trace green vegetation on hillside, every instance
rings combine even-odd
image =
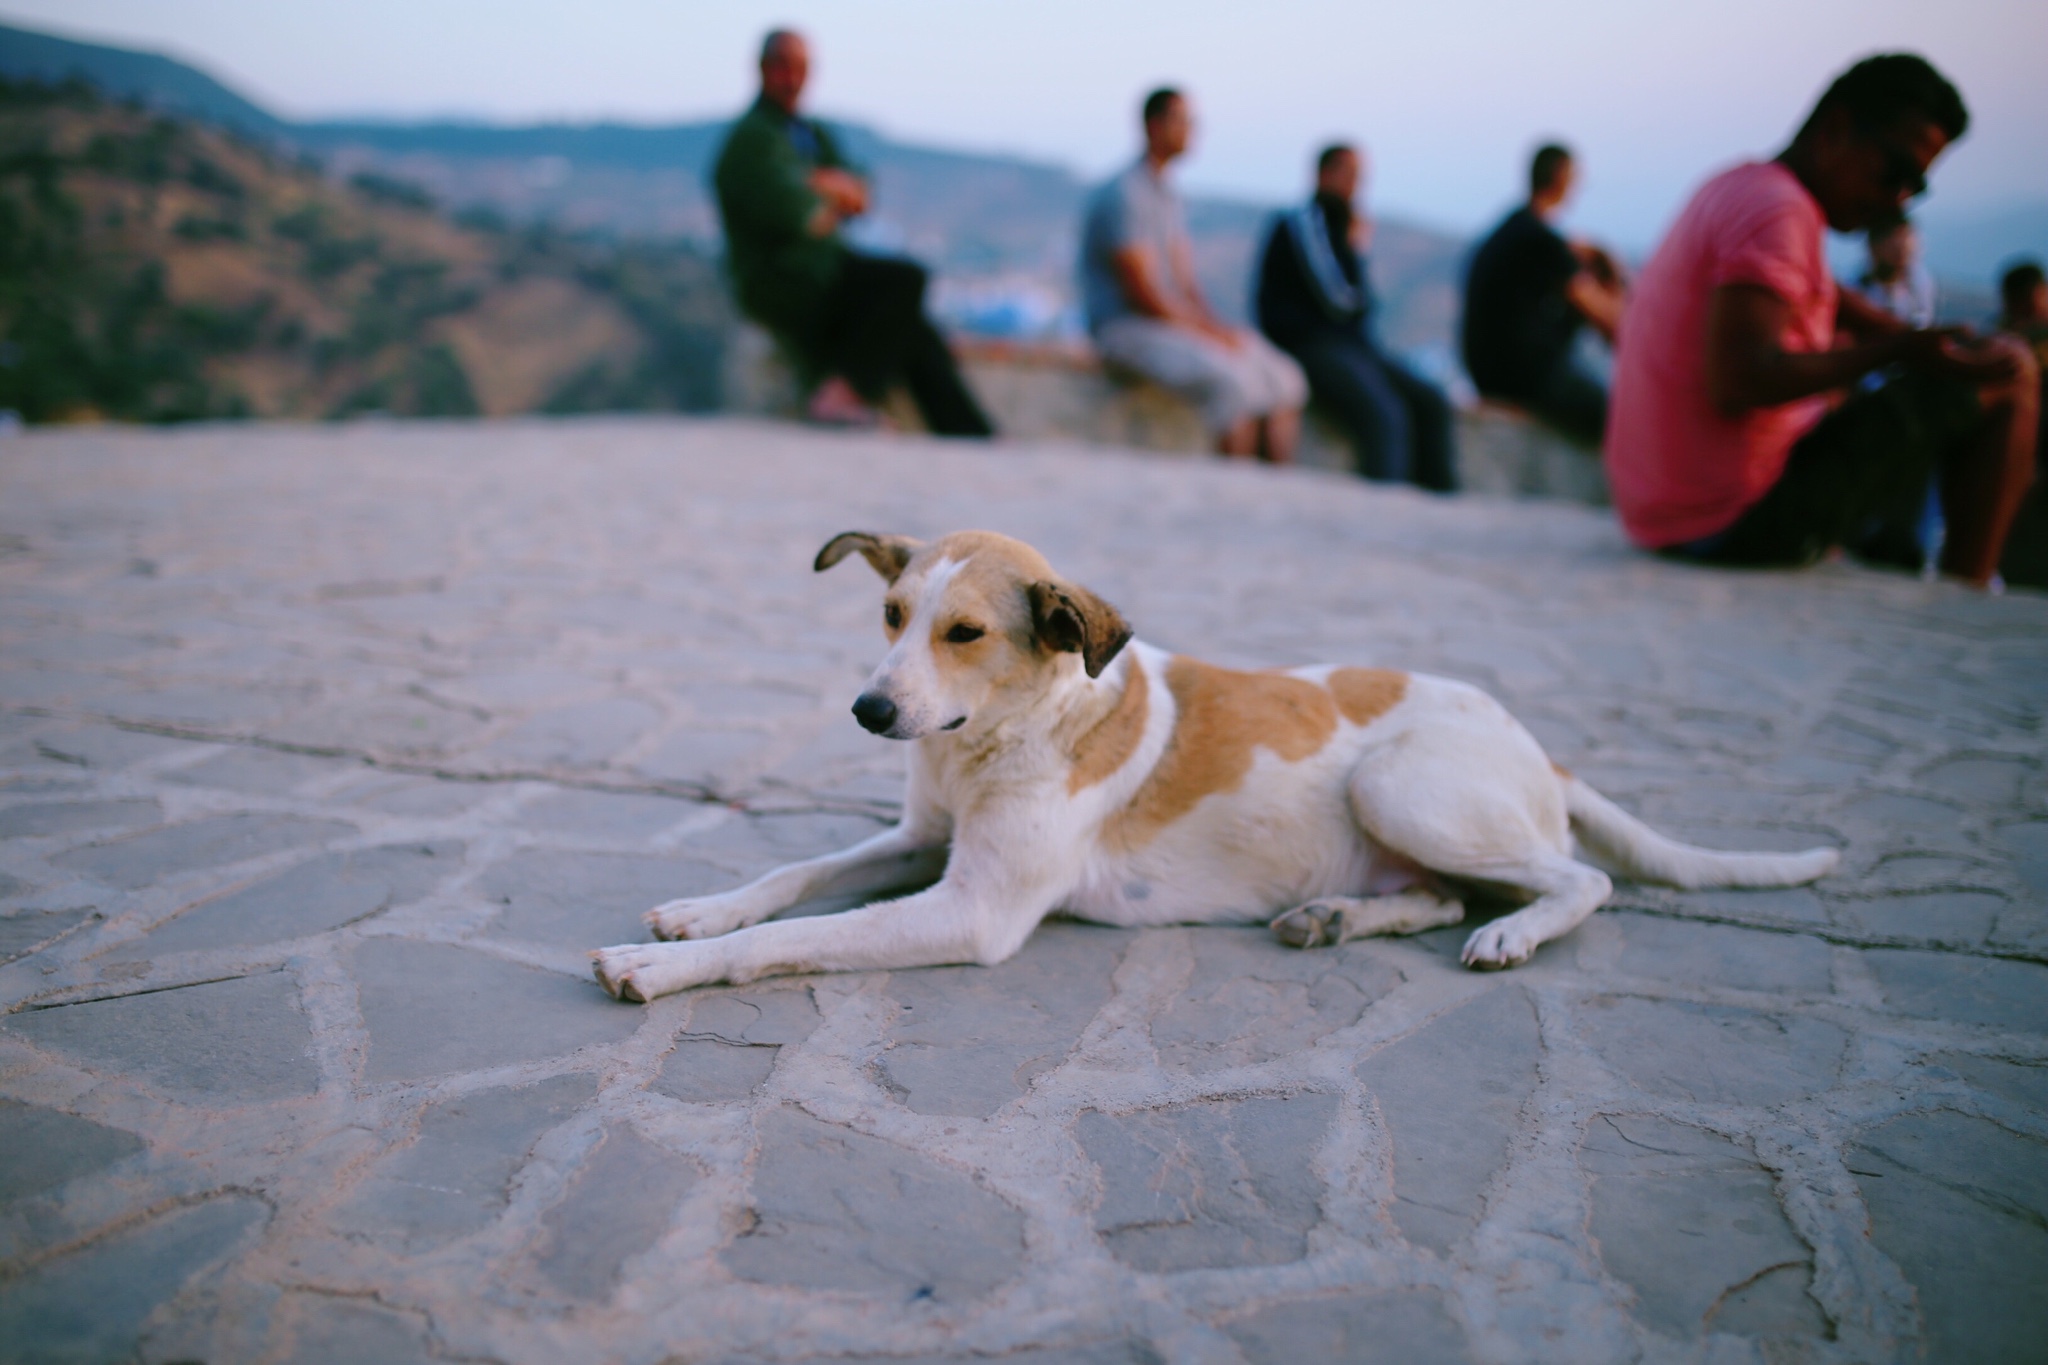
[[[104,101],[78,83],[57,88],[0,82],[0,404],[32,422],[79,420],[175,421],[253,416],[332,417],[374,411],[418,417],[630,409],[701,410],[716,406],[720,355],[731,317],[712,262],[688,247],[575,238],[540,227],[513,231],[487,220],[450,221],[414,186],[369,174],[335,185],[310,165],[224,132]]]

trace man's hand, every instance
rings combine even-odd
[[[1613,290],[1625,290],[1627,283],[1626,273],[1619,260],[1597,244],[1586,242],[1571,242],[1571,247],[1583,270],[1602,286]]]
[[[1240,329],[1233,328],[1212,319],[1205,319],[1190,325],[1201,334],[1231,351],[1241,350],[1246,343],[1246,333]]]
[[[807,183],[820,200],[806,223],[806,232],[815,237],[830,236],[846,218],[858,216],[866,211],[868,200],[867,186],[861,178],[845,170],[836,168],[819,168],[808,173]]]
[[[829,202],[819,202],[805,223],[805,230],[808,235],[821,238],[830,236],[838,228],[841,218]]]
[[[1565,296],[1570,305],[1596,329],[1610,345],[1615,343],[1626,302],[1626,292],[1617,278],[1603,279],[1589,268],[1580,270],[1566,283]]]
[[[810,186],[832,209],[840,219],[851,218],[866,212],[869,200],[867,184],[858,176],[841,168],[818,168],[810,173],[808,180]]]
[[[1909,366],[1979,384],[2006,385],[2017,379],[2025,366],[2024,347],[2009,337],[1978,338],[1960,326],[1911,331],[1899,337],[1904,362]]]
[[[1875,369],[1896,363],[1953,376],[1994,390],[2014,388],[2034,367],[2022,344],[2010,337],[1975,339],[1961,328],[1907,329],[1849,347],[1816,352],[1787,352],[1781,343],[1791,320],[1790,304],[1766,288],[1747,284],[1721,286],[1714,291],[1708,312],[1705,386],[1717,408],[1731,416],[1843,388]]]
[[[1593,243],[1574,240],[1567,243],[1579,267],[1565,285],[1565,299],[1611,346],[1615,343],[1627,299],[1627,280],[1620,263],[1604,249]]]
[[[1246,345],[1246,333],[1222,323],[1209,313],[1197,294],[1191,296],[1184,284],[1181,298],[1170,297],[1161,289],[1154,254],[1145,246],[1133,245],[1114,252],[1112,263],[1127,302],[1141,315],[1200,335],[1234,352]]]

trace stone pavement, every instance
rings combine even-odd
[[[2048,1356],[2048,799],[2048,606],[1834,566],[1800,576],[1698,572],[1630,553],[1602,514],[1570,505],[1438,500],[1322,475],[1058,448],[958,448],[745,423],[628,420],[30,434],[0,446],[0,1357],[18,1361],[506,1361],[1492,1362],[2026,1360]],[[1460,930],[1294,953],[1253,928],[1126,932],[1052,923],[1005,966],[793,979],[620,1006],[589,981],[584,949],[639,938],[641,909],[868,833],[894,809],[902,752],[859,731],[845,710],[880,649],[876,581],[857,563],[812,576],[816,546],[846,527],[932,533],[975,525],[1018,533],[1126,610],[1146,638],[1227,663],[1354,662],[1436,670],[1492,688],[1568,766],[1669,831],[1722,847],[1845,846],[1843,871],[1811,890],[1686,895],[1622,884],[1612,907],[1511,974],[1459,970]]]

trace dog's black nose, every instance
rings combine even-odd
[[[876,692],[865,692],[858,697],[852,708],[854,716],[865,729],[876,734],[884,734],[894,725],[898,714],[896,705],[886,697]]]

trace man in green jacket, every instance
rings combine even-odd
[[[960,377],[943,339],[922,311],[927,272],[913,261],[852,251],[840,238],[840,225],[866,211],[870,197],[865,177],[844,155],[829,128],[796,112],[808,74],[807,44],[794,31],[776,30],[765,37],[760,56],[761,95],[729,132],[712,177],[724,225],[728,262],[740,308],[775,334],[797,363],[811,392],[808,411],[813,420],[835,424],[873,424],[874,410],[894,382],[904,382],[934,434],[988,437],[993,428]]]

